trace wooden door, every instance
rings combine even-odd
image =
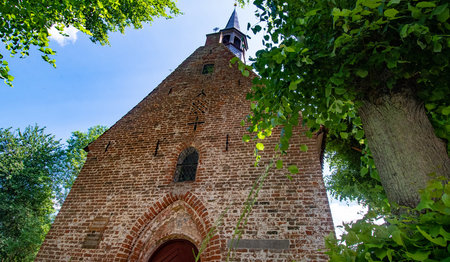
[[[186,240],[178,239],[176,240],[171,240],[161,245],[150,258],[149,262],[195,262],[194,252],[197,254],[198,252],[197,248],[190,242]]]

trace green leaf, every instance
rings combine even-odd
[[[444,238],[440,237],[435,238],[431,237],[428,233],[423,230],[417,225],[416,226],[417,230],[428,240],[433,243],[444,247],[448,246],[446,244],[447,241]]]
[[[276,166],[277,169],[282,169],[283,167],[283,162],[280,158],[278,161],[277,159]]]
[[[433,52],[441,52],[442,48],[442,45],[437,41],[436,40],[433,44]]]
[[[257,137],[262,140],[263,139],[265,139],[265,135],[260,131],[259,133],[258,131]]]
[[[330,97],[331,95],[331,91],[332,91],[331,87],[326,87],[325,91],[325,95],[326,97]]]
[[[288,168],[288,169],[291,174],[295,174],[299,173],[298,167],[295,165],[290,165]]]
[[[389,18],[394,18],[396,15],[397,14],[400,12],[395,9],[391,8],[392,9],[388,9],[384,11],[384,15]]]
[[[248,70],[243,70],[242,73],[243,76],[248,77],[250,73],[249,72]]]
[[[429,251],[426,252],[422,251],[419,250],[414,253],[406,252],[406,255],[416,261],[422,261],[426,260],[431,252]]]
[[[346,89],[342,88],[336,88],[334,89],[336,94],[338,95],[342,95],[342,94],[346,93]]]
[[[242,140],[245,142],[249,142],[251,138],[248,134],[247,134],[243,136]]]
[[[393,0],[389,1],[389,3],[387,5],[388,7],[394,4],[396,4],[400,3],[401,0]]]
[[[340,132],[340,134],[341,138],[346,139],[348,138],[348,133],[346,132]]]
[[[241,60],[237,57],[235,56],[234,56],[230,61],[231,64],[235,64],[237,62]]]
[[[426,48],[426,44],[422,42],[419,40],[416,41],[417,43],[421,48],[421,49],[425,49]]]
[[[421,8],[435,7],[436,6],[435,3],[431,2],[430,2],[422,1],[424,2],[419,2],[416,6],[416,7]]]
[[[378,7],[379,5],[380,7],[381,1],[382,0],[363,0],[361,1],[362,5],[363,5],[373,9]]]
[[[344,82],[344,80],[338,77],[334,77],[334,76],[330,78],[330,81],[337,86],[342,85]]]
[[[297,82],[295,81],[291,81],[289,86],[289,90],[296,90],[297,88]]]
[[[403,39],[404,38],[408,35],[408,32],[409,24],[406,24],[402,26],[400,31],[400,35]]]
[[[442,114],[446,116],[450,114],[450,106],[448,106],[442,109]]]
[[[261,143],[257,143],[256,146],[257,149],[261,151],[265,150],[264,149],[264,145]]]
[[[426,109],[430,111],[431,110],[435,108],[436,108],[436,104],[425,104]]]
[[[450,207],[450,195],[446,193],[445,192],[442,196],[442,198],[441,198],[443,202],[446,207]]]
[[[358,130],[355,135],[355,139],[360,140],[364,137],[364,131],[362,130]]]
[[[362,167],[360,171],[361,176],[364,177],[369,171],[370,170],[366,167]]]
[[[392,238],[398,245],[405,246],[401,236],[401,232],[400,230],[396,230],[392,232]]]
[[[306,152],[308,150],[308,146],[305,144],[303,144],[300,146],[300,150],[304,152]]]
[[[440,226],[439,230],[439,234],[442,235],[448,242],[450,239],[450,233],[446,231],[443,227],[444,226]]]
[[[356,75],[362,78],[364,78],[368,75],[368,71],[363,69],[359,69],[356,71]]]
[[[439,22],[446,22],[450,15],[449,12],[449,8],[445,8],[442,12],[436,15],[436,19],[437,18]]]
[[[392,259],[392,255],[394,251],[393,249],[388,249],[387,254],[389,261],[392,262],[393,260]]]
[[[287,46],[283,48],[285,49],[284,50],[287,52],[295,52],[295,49],[292,47]]]

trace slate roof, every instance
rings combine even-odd
[[[240,30],[240,28],[237,13],[235,8],[226,26],[224,29],[228,29],[235,28],[239,30]]]

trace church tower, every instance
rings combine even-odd
[[[322,136],[310,138],[300,135],[307,129],[303,127],[295,128],[288,156],[283,159],[286,165],[296,164],[300,170],[291,180],[286,177],[287,169],[270,169],[268,175],[244,227],[240,241],[232,245],[233,231],[240,218],[248,195],[254,183],[265,170],[265,166],[276,153],[270,150],[277,142],[276,134],[264,142],[267,149],[263,151],[260,166],[254,167],[254,144],[242,142],[242,137],[247,131],[239,124],[250,112],[250,103],[245,98],[256,75],[252,71],[249,77],[244,77],[236,66],[230,66],[230,60],[236,56],[244,59],[247,43],[245,35],[240,30],[235,10],[224,29],[208,35],[205,46],[199,47],[146,97],[100,137],[86,148],[88,152],[87,160],[54,222],[38,254],[36,261],[194,261],[192,253],[200,251],[200,261],[226,261],[228,248],[233,247],[232,261],[328,261],[327,256],[318,250],[324,248],[324,237],[334,230],[321,171]],[[306,144],[310,150],[302,153],[298,150],[300,144]]]
[[[245,62],[245,52],[248,48],[247,38],[246,35],[241,32],[240,29],[237,13],[235,8],[226,25],[225,28],[221,30],[217,33],[207,35],[206,45],[216,43],[218,42],[223,44],[233,53],[238,57]]]

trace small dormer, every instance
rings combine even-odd
[[[231,50],[236,56],[245,61],[245,52],[248,48],[248,45],[246,35],[241,32],[240,29],[236,9],[232,13],[225,28],[216,33],[211,34],[207,35],[206,45],[212,44],[218,42],[223,44]]]

